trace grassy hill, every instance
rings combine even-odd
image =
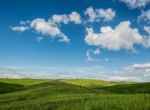
[[[85,79],[69,80],[53,80],[31,79],[0,79],[0,110],[150,110],[150,83],[134,83],[114,82],[110,82],[98,80]]]

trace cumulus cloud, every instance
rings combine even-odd
[[[94,50],[92,49],[88,49],[86,53],[87,61],[94,61],[98,60],[97,57],[97,56],[101,55],[99,54],[101,53],[99,48],[98,48]]]
[[[143,43],[144,47],[150,47],[150,25],[149,27],[150,21],[150,10],[146,10],[148,11],[142,11],[141,15],[138,16],[138,22],[139,22],[143,23],[141,24],[144,25],[143,29],[146,33],[144,36],[145,40],[144,38],[145,42]]]
[[[80,14],[74,11],[73,12],[67,15],[67,14],[54,15],[47,20],[46,20],[42,18],[37,18],[32,21],[20,21],[20,25],[22,26],[11,27],[11,29],[15,31],[19,31],[22,32],[27,30],[31,28],[31,29],[35,29],[36,31],[37,32],[42,34],[43,35],[48,36],[52,38],[57,38],[55,37],[59,38],[59,41],[62,42],[69,43],[69,38],[62,32],[60,28],[61,24],[69,24],[67,23],[81,24],[82,22]],[[41,42],[41,36],[39,40],[39,37],[37,40],[39,41],[40,40]],[[25,26],[28,25],[30,26]]]
[[[150,23],[150,10],[146,10],[148,11],[142,11],[142,13],[139,17],[138,15],[138,19],[139,21],[143,21],[149,23]]]
[[[68,24],[68,20],[69,22],[68,17],[66,14],[62,14],[64,15],[53,15],[50,20],[51,22],[51,20],[55,23],[61,24],[60,23]]]
[[[141,64],[135,63],[137,64],[128,65],[119,69],[112,71],[108,73],[99,74],[98,73],[97,78],[110,81],[128,81],[143,82],[149,82],[150,80],[150,63],[145,63]]]
[[[150,27],[148,26],[144,26],[144,31],[148,34],[145,35],[145,39],[144,46],[146,47],[150,47]]]
[[[61,33],[59,29],[58,27],[57,29],[57,26],[51,23],[47,22],[43,19],[39,18],[38,18],[34,20],[33,20],[31,24],[31,27],[35,28],[39,33],[40,31],[43,35],[47,34],[51,34],[49,35],[55,36]]]
[[[146,26],[144,26],[144,30],[146,31],[149,36],[150,34],[150,27]]]
[[[90,7],[86,9],[85,14],[85,16],[86,14],[89,20],[87,21],[92,22],[103,20],[106,21],[110,21],[116,16],[115,11],[114,12],[111,8],[105,9],[93,9],[93,7]]]
[[[127,50],[135,51],[134,46],[134,44],[143,44],[143,38],[138,31],[139,30],[135,28],[131,28],[130,25],[131,24],[130,21],[124,21],[122,22],[113,29],[113,28],[109,26],[101,27],[100,32],[101,33],[95,33],[93,29],[94,28],[88,28],[86,29],[87,33],[87,35],[85,37],[85,42],[90,45],[98,46],[110,50],[118,51],[122,49]]]
[[[69,42],[69,41],[68,37],[61,32],[57,25],[54,24],[50,22],[45,21],[44,19],[38,18],[34,20],[33,20],[31,24],[32,29],[33,28],[38,32],[43,34],[44,35],[48,35],[52,37],[60,37],[60,40],[58,41],[65,42]]]
[[[58,24],[62,23],[67,24],[70,22],[77,24],[81,24],[82,22],[80,14],[74,11],[68,15],[67,14],[57,15],[56,14],[52,16],[49,20],[54,23],[58,23]]]
[[[76,12],[72,12],[69,16],[69,20],[74,23],[76,24],[80,24],[82,21],[81,20],[81,16]]]
[[[145,7],[149,2],[150,4],[150,0],[118,0],[122,2],[123,2],[129,7],[132,9],[135,8]]]
[[[29,29],[29,27],[25,26],[16,26],[14,27],[9,27],[14,31],[23,32]]]

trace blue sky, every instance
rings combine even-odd
[[[68,0],[54,0],[56,1],[48,0],[12,0],[14,1],[6,0],[1,0],[0,4],[0,66],[2,71],[1,76],[18,77],[25,77],[20,73],[23,73],[29,77],[38,77],[71,78],[95,78],[115,80],[125,80],[146,81],[150,80],[150,14],[150,1],[148,0],[143,1],[139,0]],[[18,72],[17,75],[5,73],[3,72],[7,70]],[[132,74],[127,74],[124,71],[128,72]]]

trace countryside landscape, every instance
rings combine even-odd
[[[64,80],[51,80],[29,79],[0,79],[0,110],[149,110],[150,108],[150,83],[138,83],[110,82],[99,80],[82,79]]]
[[[0,110],[150,110],[150,0],[0,0]]]

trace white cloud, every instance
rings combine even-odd
[[[82,22],[80,14],[74,11],[74,12],[71,13],[67,15],[68,14],[64,14],[56,15],[56,14],[49,18],[47,22],[45,19],[41,18],[37,18],[32,21],[20,21],[20,25],[22,26],[11,27],[12,30],[17,31],[23,32],[24,31],[29,30],[27,29],[32,28],[36,30],[37,32],[50,37],[53,38],[57,38],[55,37],[59,38],[59,41],[62,42],[69,43],[69,38],[62,32],[60,28],[61,26],[61,24],[67,24],[73,22],[71,23],[77,24],[81,24]],[[40,38],[37,38],[37,41],[41,41],[42,40],[41,36]],[[28,25],[30,26],[27,26]]]
[[[128,65],[119,69],[112,71],[105,71],[106,68],[100,65],[81,66],[77,67],[70,67],[64,66],[58,67],[46,66],[48,67],[43,66],[39,67],[33,67],[27,68],[11,66],[0,67],[0,78],[4,77],[15,78],[38,78],[61,79],[65,78],[64,79],[68,78],[69,79],[79,78],[98,79],[110,81],[130,81],[145,82],[149,82],[150,80],[150,64],[149,62],[147,63],[138,63],[130,65]]]
[[[115,11],[114,12],[111,8],[105,9],[93,9],[93,7],[90,7],[86,9],[85,14],[86,15],[87,15],[89,20],[87,21],[92,22],[103,20],[106,21],[110,21],[116,16]]]
[[[92,61],[93,59],[91,56],[90,50],[87,50],[86,54],[87,60],[88,61]]]
[[[146,33],[147,34],[143,37],[145,38],[144,41],[146,42],[143,43],[144,47],[150,47],[150,25],[149,27],[150,21],[150,10],[146,10],[148,11],[142,11],[142,13],[139,17],[138,15],[138,22],[142,22],[142,24],[146,25],[144,26],[144,30]]]
[[[31,27],[35,28],[39,33],[40,31],[43,35],[48,34],[46,35],[56,36],[61,33],[58,27],[55,25],[51,23],[47,22],[43,19],[39,18],[38,18],[34,20],[33,20],[31,24]]]
[[[100,55],[100,49],[98,47],[94,52],[93,50],[94,55]]]
[[[88,49],[86,53],[87,61],[97,61],[97,59],[98,61],[97,56],[101,55],[99,54],[101,53],[99,48],[98,48],[94,50],[92,49]]]
[[[29,27],[25,26],[16,26],[14,27],[9,27],[14,31],[23,32],[29,29]]]
[[[114,71],[112,71],[108,73],[99,74],[97,77],[97,78],[110,81],[129,81],[144,82],[149,82],[150,80],[150,63],[146,63],[140,64],[136,63],[138,64],[134,64],[123,67]]]
[[[14,66],[4,66],[0,67],[0,78],[26,78],[30,76],[28,75],[27,75],[25,71],[23,72],[21,72],[22,68]]]
[[[37,37],[37,41],[40,42],[43,40],[43,37]]]
[[[138,20],[140,21],[144,21],[150,23],[150,10],[146,10],[148,11],[142,11],[142,13],[139,17],[138,15]]]
[[[146,37],[148,38],[144,39],[145,42],[143,44],[144,47],[149,48],[150,46],[150,37]]]
[[[106,62],[110,61],[110,58],[105,58],[104,61]]]
[[[138,81],[150,81],[150,72],[149,71],[150,67],[150,63],[146,63],[140,64],[136,63],[138,64],[133,64],[128,66],[121,69],[116,72],[116,75],[119,75],[125,77],[135,78],[135,77],[137,78],[133,80]]]
[[[61,32],[57,25],[54,24],[50,22],[45,21],[44,19],[38,18],[36,19],[31,22],[31,27],[33,28],[38,32],[43,34],[44,35],[48,35],[52,37],[58,37],[61,39],[58,41],[62,42],[64,42],[68,43],[69,41],[68,37]]]
[[[134,44],[143,44],[144,40],[143,42],[143,37],[139,34],[138,29],[134,28],[131,28],[130,25],[131,24],[130,21],[125,21],[121,22],[118,26],[117,25],[114,29],[109,26],[101,27],[100,32],[101,33],[95,33],[93,29],[94,28],[88,28],[86,29],[87,33],[87,35],[85,37],[85,42],[90,45],[98,46],[110,50],[118,51],[122,49],[127,50],[135,51],[134,46]]]
[[[150,27],[146,26],[144,26],[144,30],[146,31],[149,36],[150,34]]]
[[[150,63],[145,63],[143,64],[133,64],[133,67],[138,69],[142,69],[147,70],[145,69],[150,69]]]
[[[49,19],[51,20],[55,23],[61,24],[60,23],[68,24],[69,19],[67,15],[65,14],[61,15],[54,15]]]
[[[73,12],[69,15],[69,19],[70,21],[76,23],[74,24],[79,24],[83,21],[81,21],[81,17],[77,12]]]
[[[144,26],[144,31],[148,34],[146,35],[145,36],[145,41],[143,45],[145,46],[143,47],[150,47],[150,27],[146,26]]]
[[[27,20],[28,21],[20,21],[20,25],[26,25],[30,24],[31,21]]]
[[[138,78],[140,77],[132,77],[118,76],[109,76],[105,75],[101,77],[101,79],[109,81],[115,81],[119,82],[126,81],[142,81]]]
[[[145,7],[149,2],[150,4],[150,0],[118,0],[122,2],[123,2],[129,7],[132,9],[134,8]]]
[[[49,79],[47,78],[52,79],[66,79],[87,78],[94,78],[96,72],[102,70],[103,68],[102,66],[98,65],[92,65],[94,66],[90,65],[92,66],[86,66],[72,67],[68,66],[70,67],[63,67],[65,66],[57,67],[59,66],[55,67],[34,67],[21,69],[17,69],[17,66],[16,69],[12,69],[8,67],[0,67],[0,78],[7,78],[5,77],[14,78],[36,78],[40,79],[42,78]]]
[[[52,22],[60,24],[61,23],[68,24],[70,22],[77,24],[81,24],[82,22],[80,14],[74,11],[75,12],[73,12],[68,15],[65,14],[61,15],[53,15],[51,19],[50,17],[50,21],[52,21]]]

